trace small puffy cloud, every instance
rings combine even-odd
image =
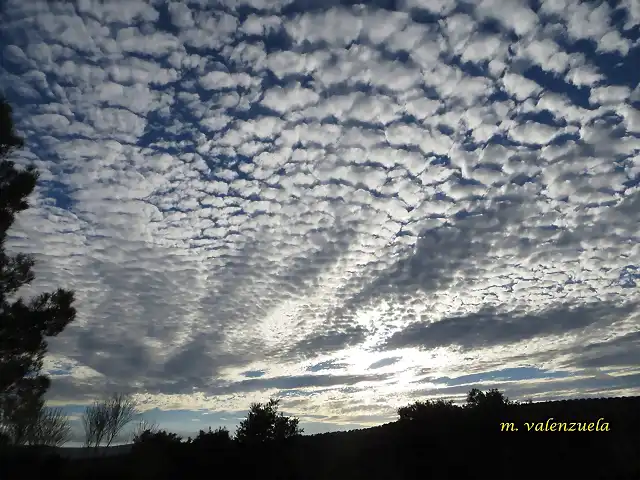
[[[502,80],[506,91],[511,95],[521,102],[532,96],[536,95],[542,91],[542,88],[535,82],[517,74],[508,73],[504,75]]]
[[[601,105],[619,104],[625,102],[629,97],[631,93],[629,88],[625,86],[603,86],[592,89],[590,95],[589,99],[592,104]]]
[[[266,91],[261,103],[266,107],[282,114],[288,112],[312,105],[318,101],[320,97],[317,92],[311,89],[302,87],[299,83],[284,88],[280,87],[275,87]]]
[[[195,24],[191,10],[188,4],[184,3],[174,2],[176,3],[169,3],[168,8],[172,23],[179,28],[189,28],[194,26]]]
[[[501,22],[504,28],[513,30],[517,35],[522,36],[527,35],[539,25],[539,20],[535,12],[529,7],[528,2],[520,0],[515,0],[511,2],[505,2],[501,0],[480,0],[475,7],[476,14],[481,18],[492,18]]]
[[[510,137],[516,141],[522,143],[526,143],[539,144],[543,145],[548,143],[557,135],[562,132],[556,127],[547,124],[530,121],[525,123],[514,126],[509,132]]]

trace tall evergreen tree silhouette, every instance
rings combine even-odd
[[[49,378],[42,373],[43,360],[47,351],[46,337],[56,336],[75,318],[74,295],[70,290],[58,289],[51,293],[44,293],[27,300],[17,296],[18,290],[32,281],[34,261],[30,255],[21,253],[11,255],[5,250],[8,233],[18,213],[29,208],[27,199],[37,185],[38,173],[34,167],[21,168],[8,159],[13,152],[23,146],[23,140],[15,133],[11,109],[5,98],[0,97],[0,426],[14,423],[21,416],[21,421],[42,405],[42,399],[50,384]]]

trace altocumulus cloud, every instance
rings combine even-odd
[[[38,255],[36,281],[25,294],[64,285],[77,291],[79,319],[52,343],[48,364],[54,379],[50,400],[61,405],[81,405],[96,395],[116,390],[135,392],[148,409],[237,412],[272,395],[283,395],[285,410],[322,426],[392,420],[394,408],[421,395],[462,396],[473,382],[506,389],[507,395],[541,398],[640,393],[639,323],[640,127],[640,10],[636,1],[412,0],[355,5],[311,0],[70,1],[8,0],[2,13],[0,82],[28,144],[15,161],[36,164],[42,175],[32,208],[20,216],[9,247]]]

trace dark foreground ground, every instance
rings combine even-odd
[[[190,478],[223,479],[430,479],[460,478],[549,479],[640,479],[640,397],[590,399],[515,405],[492,411],[473,411],[462,409],[446,414],[439,413],[417,420],[400,421],[369,429],[299,437],[286,444],[263,447],[246,447],[232,442],[216,445],[149,445],[124,454],[101,458],[69,459],[25,449],[0,454],[0,479],[186,479]],[[558,422],[565,422],[567,430],[577,421],[588,431],[578,431],[582,426],[574,425],[575,431],[559,431]],[[549,418],[547,431],[540,431],[540,424],[529,432],[524,422],[546,424]],[[501,431],[501,422],[513,422],[517,431]]]

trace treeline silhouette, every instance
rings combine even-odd
[[[233,437],[225,428],[200,432],[195,438],[182,439],[179,435],[155,428],[138,432],[131,450],[120,455],[67,460],[54,451],[27,447],[6,447],[0,455],[0,478],[89,479],[259,478],[264,479],[398,479],[491,478],[519,479],[564,478],[640,479],[640,397],[626,397],[523,403],[509,401],[499,390],[480,391],[472,388],[463,406],[445,400],[419,401],[398,409],[399,420],[381,426],[353,431],[302,436],[297,420],[277,412],[277,401],[254,405]],[[566,425],[566,431],[559,431],[559,425]]]

